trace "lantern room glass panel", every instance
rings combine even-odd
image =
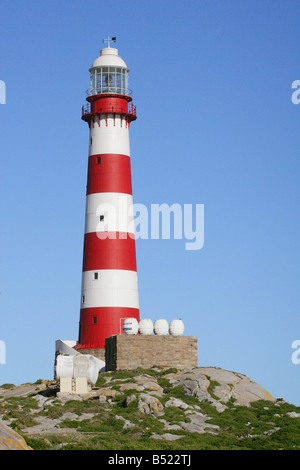
[[[128,95],[128,69],[117,67],[98,67],[91,70],[90,81],[90,94],[94,95],[106,93],[115,93],[124,95]]]

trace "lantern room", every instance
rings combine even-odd
[[[90,88],[87,93],[88,96],[93,96],[101,94],[117,94],[126,96],[130,94],[128,88],[128,74],[129,70],[123,60],[118,54],[118,50],[114,48],[108,47],[100,50],[100,55],[94,62],[92,66],[89,70],[90,74]]]

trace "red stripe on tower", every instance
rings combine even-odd
[[[112,192],[132,194],[131,172],[130,157],[127,155],[123,155],[105,154],[101,155],[93,155],[89,156],[87,186],[87,194],[99,193],[102,192]]]
[[[136,271],[137,269],[136,264],[135,239],[129,234],[122,232],[112,232],[98,233],[93,232],[85,234],[83,264],[83,271],[106,269],[118,269]],[[104,235],[106,238],[99,238]]]
[[[89,153],[87,183],[84,246],[83,257],[80,319],[78,349],[97,348],[104,348],[106,338],[112,335],[122,333],[122,324],[125,318],[133,317],[139,320],[139,306],[133,212],[129,133],[130,123],[136,119],[136,110],[132,103],[131,93],[128,88],[128,68],[116,49],[108,47],[101,50],[90,70],[91,84],[87,94],[87,105],[82,108],[82,119],[88,123],[90,132],[89,139]]]

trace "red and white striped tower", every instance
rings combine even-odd
[[[87,93],[87,103],[82,110],[82,119],[88,123],[90,132],[89,137],[89,156],[87,182],[85,228],[83,258],[81,302],[78,349],[97,348],[105,348],[105,338],[122,332],[122,325],[125,318],[134,317],[139,321],[139,304],[134,229],[129,134],[130,123],[136,119],[136,109],[132,103],[131,93],[128,89],[128,74],[129,70],[115,48],[110,47],[110,39],[107,39],[108,47],[103,48],[90,69],[90,88]]]

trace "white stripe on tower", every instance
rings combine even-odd
[[[134,234],[133,200],[132,195],[121,193],[96,193],[87,195],[86,200],[86,208],[85,233],[97,232],[124,232]]]
[[[99,116],[95,121],[95,123],[90,125],[90,155],[99,154],[118,154],[130,156],[129,129],[124,119],[119,116],[116,116],[115,121],[109,114],[106,122],[106,115],[101,115],[100,124],[99,126]]]
[[[139,306],[137,292],[137,273],[134,271],[125,270],[108,269],[104,270],[83,272],[83,276],[82,280],[83,286],[83,292],[86,296],[84,304],[81,304],[81,308],[106,307],[122,307],[139,309]],[[95,273],[97,276],[97,280],[95,280]]]

